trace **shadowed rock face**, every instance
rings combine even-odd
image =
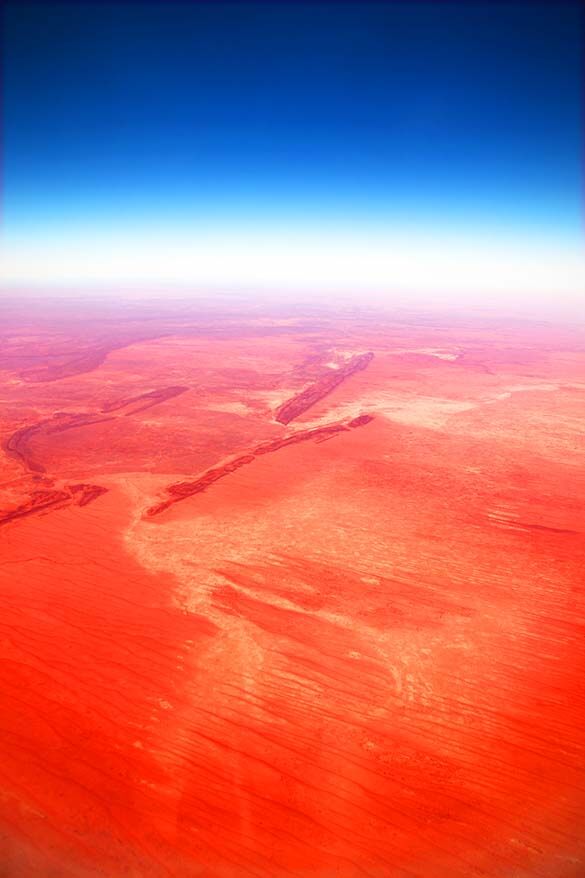
[[[250,453],[236,458],[210,470],[197,479],[191,482],[183,482],[171,485],[166,490],[167,494],[172,495],[169,499],[149,508],[146,512],[146,517],[151,518],[166,510],[172,505],[180,500],[205,491],[210,485],[232,473],[244,465],[252,463],[258,455],[270,453],[297,443],[309,440],[321,442],[351,428],[363,426],[373,420],[372,416],[362,415],[352,420],[347,424],[334,424],[325,427],[297,432],[283,439],[278,439],[266,444],[258,446]]]
[[[350,358],[348,363],[337,370],[323,376],[310,386],[278,408],[275,416],[278,423],[287,424],[308,410],[316,403],[325,397],[344,381],[356,372],[365,369],[374,357],[374,353],[370,352]]]
[[[485,320],[476,317],[256,308],[161,304],[88,304],[84,312],[49,303],[38,315],[16,302],[0,326],[0,745],[0,872],[3,878],[175,878],[362,878],[582,878],[585,859],[583,743],[585,450],[582,443],[585,343],[578,328]]]
[[[33,491],[27,501],[9,510],[4,511],[0,510],[0,526],[37,513],[45,513],[53,509],[60,509],[72,502],[79,507],[84,506],[96,499],[107,492],[107,488],[94,485],[77,484],[79,485],[70,485],[64,490],[45,490]]]
[[[189,387],[181,386],[171,386],[162,388],[135,396],[127,399],[118,400],[107,404],[101,409],[106,412],[118,411],[125,408],[125,415],[128,416],[142,412],[160,403],[170,399],[189,390]]]

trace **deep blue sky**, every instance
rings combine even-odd
[[[6,235],[40,235],[44,229],[177,225],[201,222],[302,223],[306,220],[378,223],[389,221],[544,232],[575,239],[580,232],[582,192],[582,47],[578,3],[541,3],[206,3],[29,4],[21,1],[5,9],[3,131],[4,218]]]

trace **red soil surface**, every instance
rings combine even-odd
[[[173,304],[64,303],[5,305],[0,332],[0,654],[0,875],[4,878],[211,878],[305,876],[312,878],[578,878],[585,875],[585,598],[583,586],[585,565],[585,338],[580,328],[471,316]]]

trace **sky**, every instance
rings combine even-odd
[[[269,2],[31,3],[21,0],[4,7],[3,46],[1,243],[5,282],[57,283],[118,282],[334,288],[510,294],[572,295],[581,285],[583,240],[583,48],[581,11],[578,3]]]

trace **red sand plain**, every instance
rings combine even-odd
[[[220,305],[56,302],[4,304],[0,336],[0,600],[0,746],[0,875],[4,878],[210,878],[304,876],[308,878],[575,878],[585,875],[585,443],[585,338],[579,328],[482,316]]]

